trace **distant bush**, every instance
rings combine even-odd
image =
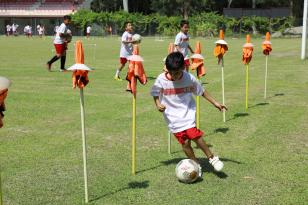
[[[178,16],[173,16],[169,17],[160,15],[158,14],[144,15],[140,13],[129,13],[121,11],[117,12],[105,12],[97,13],[86,10],[81,10],[72,15],[73,24],[78,27],[84,29],[89,24],[96,24],[101,26],[104,28],[111,26],[114,34],[121,34],[124,30],[123,26],[125,21],[131,21],[134,25],[134,30],[142,35],[156,35],[156,34],[168,36],[174,36],[179,30],[179,23],[182,17]],[[258,33],[263,34],[269,31],[282,31],[292,26],[295,20],[291,17],[275,18],[270,18],[254,16],[238,18],[225,17],[214,12],[204,12],[189,18],[190,26],[190,33],[196,36],[210,36],[217,35],[220,29],[224,29],[226,31],[226,35],[235,35],[239,33],[252,33],[256,34]]]

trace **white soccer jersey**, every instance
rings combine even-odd
[[[60,37],[60,34],[66,34],[68,29],[66,25],[63,23],[58,27],[54,41],[54,44],[63,44],[65,41],[65,39]]]
[[[7,25],[6,28],[8,32],[11,31],[11,26],[9,25]]]
[[[184,32],[180,32],[176,35],[175,40],[174,45],[175,43],[175,45],[180,47],[180,51],[183,55],[185,59],[185,60],[189,58],[188,55],[188,51],[189,39],[189,35],[187,34],[182,33]],[[176,49],[175,50],[176,52]]]
[[[121,43],[120,56],[122,58],[126,58],[130,56],[131,54],[132,56],[133,47],[131,43],[127,44],[124,44],[123,41],[128,41],[132,40],[132,36],[133,36],[132,34],[126,31],[125,31],[122,36],[121,42],[123,43]]]
[[[87,30],[87,33],[90,33],[91,31],[91,27],[89,25],[86,30]]]
[[[151,90],[151,96],[159,96],[160,101],[166,108],[163,114],[166,121],[171,132],[174,133],[180,132],[187,129],[192,128],[196,126],[195,120],[196,108],[195,101],[192,94],[202,96],[204,91],[201,85],[192,74],[183,71],[183,74],[180,80],[174,81],[168,78],[167,73],[163,73],[158,76]]]

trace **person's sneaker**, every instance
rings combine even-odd
[[[200,164],[198,164],[199,173],[199,177],[202,177],[202,168]]]
[[[51,69],[51,64],[47,63],[46,66],[47,69],[50,73]]]
[[[122,81],[122,79],[118,76],[114,76],[114,79],[118,81]]]
[[[66,72],[66,69],[59,69],[60,72]]]
[[[219,160],[218,156],[214,156],[213,158],[209,159],[209,163],[214,167],[214,170],[219,172],[220,171],[221,171],[224,165],[222,161]]]

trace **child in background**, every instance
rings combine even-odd
[[[125,31],[122,36],[121,40],[120,59],[120,65],[118,69],[116,71],[114,78],[116,80],[121,81],[120,74],[121,71],[124,67],[127,61],[127,58],[132,55],[133,50],[133,46],[132,43],[134,43],[132,39],[133,33],[132,35],[133,29],[133,27],[131,22],[125,22],[124,27],[125,27]]]
[[[68,32],[69,30],[67,26],[69,25],[71,21],[71,17],[67,15],[63,17],[65,18],[64,19],[63,22],[57,30],[57,32],[54,41],[54,46],[56,51],[56,55],[49,60],[46,65],[49,72],[50,70],[51,72],[51,65],[56,61],[61,58],[61,65],[60,70],[61,72],[65,71],[66,54],[67,46],[67,40],[65,39],[70,38],[71,40],[72,34]]]
[[[181,31],[176,35],[174,44],[175,46],[175,51],[181,52],[184,57],[185,68],[187,72],[188,70],[190,65],[188,53],[188,48],[193,55],[194,52],[190,46],[189,43],[189,37],[188,33],[189,27],[189,22],[186,20],[182,20],[180,23],[180,29]]]
[[[184,71],[184,58],[181,52],[174,52],[169,54],[165,61],[167,71],[158,76],[152,88],[151,93],[158,111],[162,112],[170,130],[174,135],[182,146],[184,152],[188,158],[198,162],[191,145],[191,141],[194,141],[197,145],[204,153],[209,160],[209,163],[213,166],[216,171],[221,171],[223,167],[223,162],[219,160],[218,156],[214,156],[203,139],[203,132],[196,128],[195,118],[196,114],[196,105],[192,94],[202,96],[221,111],[227,108],[223,105],[215,101],[215,99],[210,96],[208,92],[203,89],[201,85],[192,74]],[[201,177],[201,167],[199,164],[200,175]]]

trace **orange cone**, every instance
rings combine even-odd
[[[214,49],[214,56],[218,58],[218,64],[220,64],[220,62],[221,62],[224,55],[228,50],[228,47],[226,41],[224,39],[224,34],[223,30],[220,30],[219,38],[220,38],[219,40],[215,42],[216,44],[215,48]]]
[[[270,33],[268,32],[267,31],[265,40],[262,44],[263,54],[265,55],[269,55],[272,50],[270,39]]]
[[[2,119],[4,118],[4,114],[2,113],[6,110],[5,107],[5,100],[7,96],[8,92],[8,89],[11,83],[11,81],[4,77],[1,77],[0,75],[0,128],[4,127],[3,126],[3,122]]]
[[[204,58],[201,54],[201,45],[199,41],[196,42],[195,50],[194,54],[191,57],[192,62],[191,67],[192,70],[197,70],[197,74],[198,78],[200,78],[205,75],[206,70],[204,66]]]
[[[246,38],[246,42],[243,46],[243,50],[242,59],[243,64],[249,64],[252,58],[253,49],[253,45],[254,44],[250,43],[250,35],[247,35]]]
[[[75,46],[75,64],[66,70],[70,70],[73,71],[72,78],[73,88],[79,87],[80,88],[84,88],[89,82],[88,75],[88,71],[89,71],[93,70],[91,69],[84,64],[84,52],[82,44],[83,43],[79,40],[77,40]]]
[[[128,70],[126,78],[127,82],[128,80],[127,91],[128,91],[132,92],[135,96],[136,94],[137,79],[138,79],[140,83],[144,85],[147,83],[147,79],[143,66],[142,62],[143,60],[141,56],[139,54],[139,47],[136,43],[136,45],[134,45],[133,55],[128,58],[129,62]]]

